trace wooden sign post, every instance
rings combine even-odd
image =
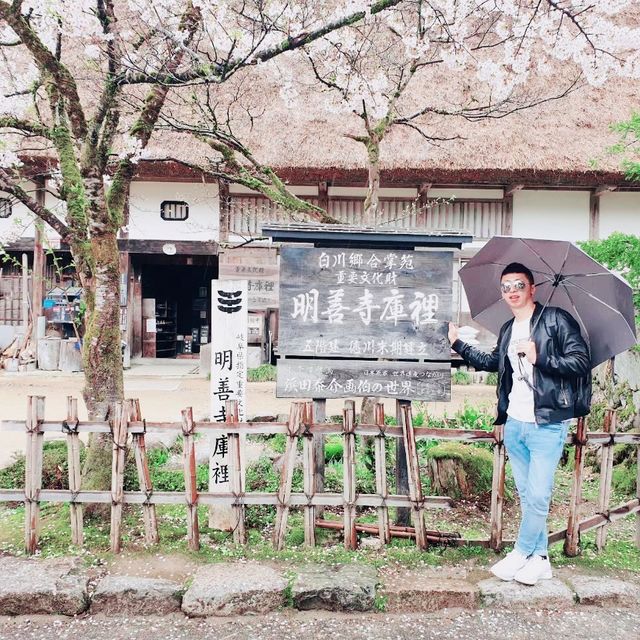
[[[449,251],[415,251],[411,249],[390,249],[388,244],[383,248],[317,248],[283,245],[280,256],[280,298],[279,353],[276,396],[291,398],[312,398],[321,415],[325,398],[388,397],[396,399],[399,425],[410,416],[411,400],[450,401],[450,347],[447,336],[452,300],[453,253]],[[397,443],[397,492],[404,493],[419,480],[415,456],[415,436],[411,425],[405,425],[405,437]],[[355,509],[352,505],[354,485],[347,490],[347,461],[345,457],[345,539],[350,548],[355,546]],[[398,508],[398,519],[407,525],[411,510],[418,530],[424,530],[419,495],[411,494],[412,509]],[[345,434],[345,456],[355,437],[355,432]],[[316,452],[316,468],[320,470],[324,455],[320,445]],[[407,455],[410,459],[411,479],[407,474]],[[321,492],[320,477],[316,482],[315,492]],[[426,537],[421,534],[420,545],[426,545]]]
[[[237,400],[238,420],[245,420],[246,402],[247,351],[248,327],[248,293],[246,280],[212,280],[212,327],[210,404],[211,408],[210,421],[223,423],[227,421],[226,404],[228,400]],[[209,492],[214,493],[231,492],[229,460],[229,442],[226,434],[220,433],[211,437],[211,447],[209,471]],[[210,508],[209,519],[209,526],[216,529],[229,530],[233,528],[234,520],[231,506],[216,505]]]

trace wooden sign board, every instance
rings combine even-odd
[[[219,255],[219,278],[223,280],[236,279],[247,279],[249,309],[253,311],[264,310],[268,308],[278,308],[278,286],[279,276],[277,251],[273,248],[255,248],[228,249]]]
[[[245,419],[246,397],[248,317],[247,280],[212,280],[211,288],[212,296],[212,311],[210,409],[210,420],[214,422],[226,422],[226,400],[237,400],[240,422]],[[228,436],[222,432],[211,436],[210,447],[209,482],[209,490],[212,494],[231,491],[228,452]],[[210,527],[227,530],[232,526],[231,507],[217,506],[210,511]]]
[[[391,362],[327,360],[293,360],[285,359],[278,362],[276,396],[290,398],[343,398],[371,396],[413,400],[450,401],[450,364],[442,362],[423,363],[411,362]]]
[[[279,350],[280,354],[323,358],[331,356],[355,358],[450,360],[450,348],[447,336],[447,324],[451,317],[453,258],[452,251],[429,252],[356,249],[326,249],[291,246],[281,248]]]

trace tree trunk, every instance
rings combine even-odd
[[[364,204],[363,221],[364,225],[375,227],[377,224],[377,218],[379,206],[380,174],[380,147],[381,139],[377,134],[372,134],[368,137],[366,145],[367,149],[368,171],[368,186],[367,193]]]
[[[106,420],[111,406],[123,399],[123,375],[121,349],[120,310],[120,266],[117,242],[117,225],[108,212],[101,174],[85,180],[90,218],[95,221],[91,229],[90,253],[92,260],[92,276],[83,283],[86,293],[87,313],[83,346],[83,358],[85,373],[85,385],[83,393],[90,420]],[[90,439],[83,471],[83,486],[89,490],[109,490],[112,451],[110,435],[92,434]]]

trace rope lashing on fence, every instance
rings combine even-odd
[[[31,434],[40,433],[41,431],[41,427],[44,423],[44,419],[37,419],[33,427],[26,427],[26,432],[27,434]]]
[[[142,504],[146,506],[146,505],[150,505],[154,503],[152,503],[153,494],[153,490],[147,490],[149,491],[144,491],[145,497],[145,499]]]
[[[69,499],[70,504],[74,504],[78,503],[78,498],[80,494],[80,491],[71,491],[71,495],[70,500]]]
[[[34,490],[34,496],[32,497],[26,494],[25,495],[24,502],[28,504],[40,504],[40,492],[41,490],[39,488]]]
[[[80,422],[77,418],[73,426],[69,424],[68,420],[62,420],[62,432],[68,435],[75,435],[79,433],[79,428]]]
[[[310,494],[306,493],[304,494],[307,501],[306,505],[302,505],[304,506],[311,507],[315,506],[313,504],[314,494]]]

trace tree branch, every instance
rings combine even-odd
[[[358,11],[342,18],[328,22],[314,30],[285,38],[282,42],[257,53],[250,59],[244,58],[227,61],[225,64],[202,65],[181,73],[167,73],[153,74],[142,72],[131,74],[122,79],[123,83],[130,84],[149,83],[153,82],[165,85],[177,85],[208,81],[213,82],[225,80],[237,70],[246,66],[250,66],[267,61],[285,52],[298,49],[340,28],[355,24],[365,17],[365,11]],[[374,15],[399,4],[404,0],[379,0],[372,4],[370,13]]]
[[[70,229],[49,209],[39,204],[36,199],[32,197],[18,185],[5,169],[0,168],[0,189],[11,195],[23,204],[37,216],[55,230],[61,237],[64,242],[68,242],[70,235]]]
[[[7,115],[0,115],[0,128],[4,128],[15,129],[27,134],[40,136],[51,140],[51,131],[46,127],[38,123],[22,119]]]
[[[14,2],[11,6],[3,0],[0,3],[0,18],[4,19],[28,49],[37,65],[42,71],[51,75],[55,81],[58,89],[67,101],[66,107],[74,135],[79,140],[83,140],[87,133],[87,124],[75,81],[68,69],[46,48],[28,22],[20,12],[20,3]]]

